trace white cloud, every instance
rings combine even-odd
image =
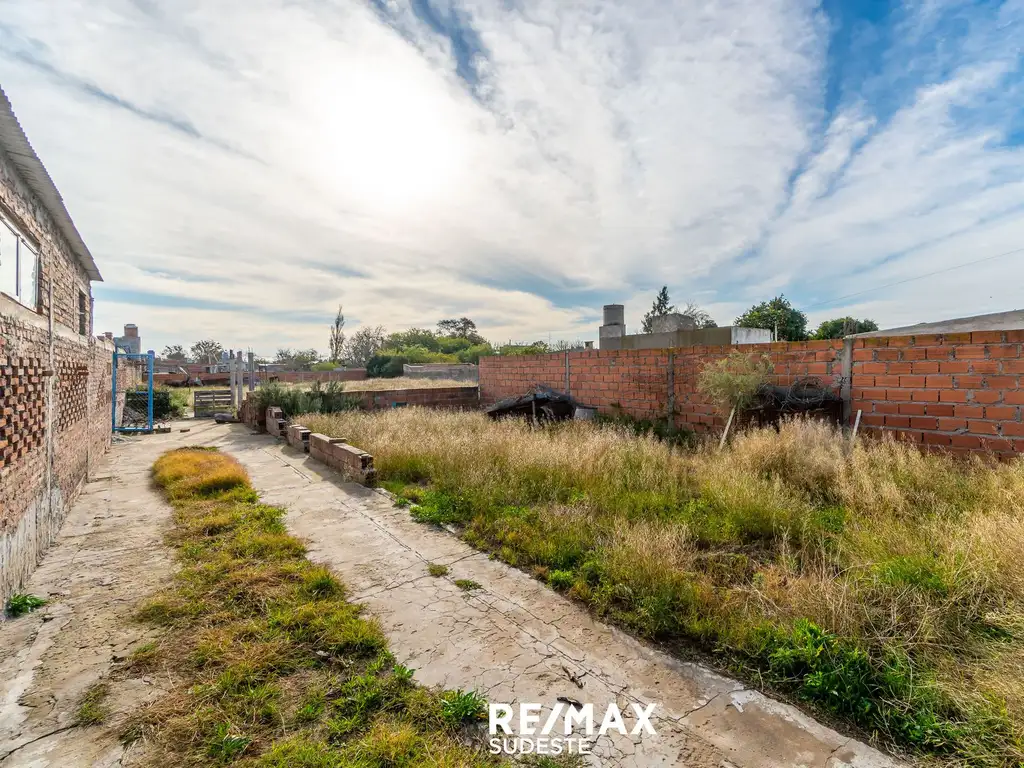
[[[824,112],[831,24],[817,5],[799,0],[729,0],[701,7],[663,2],[434,0],[432,20],[404,0],[311,2],[272,0],[160,3],[155,0],[8,0],[0,30],[0,80],[86,238],[115,297],[96,304],[103,328],[135,321],[153,346],[208,336],[269,353],[279,345],[326,346],[326,326],[342,300],[351,324],[429,325],[444,316],[469,315],[493,338],[595,337],[600,300],[627,300],[638,317],[657,285],[669,284],[677,301],[699,296],[725,324],[743,307],[780,289],[808,304],[1024,242],[1019,209],[1023,165],[1019,149],[997,145],[1008,126],[999,114],[1018,63],[1012,40],[1021,5],[1011,0],[988,22],[943,3],[903,15],[903,38],[927,42],[952,11],[968,19],[967,32],[927,59],[911,88],[892,61],[831,117]],[[933,318],[936,305],[955,315],[1009,307],[1013,280],[999,280],[989,297],[956,288],[939,302],[934,284],[911,284],[895,299],[870,305],[883,324]],[[883,115],[874,97],[888,77],[901,85],[889,95],[898,107]],[[151,298],[130,302],[131,291],[187,297],[179,311]],[[1024,276],[1018,260],[1009,274]]]

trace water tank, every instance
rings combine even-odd
[[[624,325],[624,305],[618,304],[610,304],[603,307],[603,325]]]

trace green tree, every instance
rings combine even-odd
[[[767,329],[776,333],[776,339],[782,341],[801,341],[807,339],[807,319],[805,314],[794,308],[784,296],[780,295],[772,300],[755,305],[737,319],[734,324],[741,327]]]
[[[191,347],[190,353],[192,358],[197,362],[202,362],[211,365],[220,360],[223,349],[221,344],[211,339],[196,341]]]
[[[431,351],[439,351],[440,347],[439,340],[436,334],[432,330],[417,328],[412,328],[405,331],[396,332],[388,335],[383,345],[389,349],[401,349],[414,346],[421,347]]]
[[[838,339],[847,335],[870,332],[879,330],[877,323],[869,319],[860,320],[852,317],[844,317],[827,320],[821,323],[813,335],[814,340]]]
[[[285,366],[291,370],[301,370],[299,371],[311,370],[312,366],[320,361],[321,357],[319,353],[314,349],[302,350],[294,350],[290,348],[282,348],[277,351],[275,362]]]
[[[681,310],[681,314],[694,319],[696,329],[714,328],[718,327],[716,322],[707,311],[696,304],[687,302],[686,306]]]
[[[382,326],[369,326],[358,329],[346,342],[346,356],[354,365],[363,366],[381,350],[384,345],[387,330]]]
[[[345,335],[344,330],[345,320],[342,306],[339,304],[336,316],[330,328],[329,349],[329,359],[333,362],[338,362],[342,360],[344,352]]]
[[[166,345],[161,354],[162,359],[171,360],[177,362],[189,362],[189,358],[182,345]]]
[[[667,290],[667,286],[663,286],[657,295],[649,312],[644,315],[642,323],[642,333],[652,333],[654,319],[671,313],[676,311],[676,307],[670,303],[669,295]]]
[[[466,317],[455,319],[445,319],[438,322],[437,329],[437,335],[441,337],[452,338],[465,338],[471,341],[472,344],[479,344],[484,342],[483,337],[478,333],[476,325],[472,320]]]

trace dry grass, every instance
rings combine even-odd
[[[821,424],[801,422],[739,436],[723,454],[708,448],[685,453],[619,428],[572,423],[538,431],[520,422],[491,422],[480,414],[403,410],[302,417],[313,431],[342,436],[373,454],[382,481],[414,503],[410,508],[421,521],[461,523],[466,540],[536,574],[634,632],[672,645],[714,651],[730,669],[828,709],[886,740],[910,745],[946,764],[1017,767],[1024,757],[1024,462],[961,461],[890,441],[862,442],[848,453],[840,434]]]
[[[116,673],[125,678],[158,668],[177,682],[173,690],[131,718],[122,736],[127,740],[145,738],[152,746],[144,752],[147,764],[173,766],[224,765],[353,768],[372,765],[415,766],[429,764],[478,768],[496,764],[487,755],[462,743],[464,721],[448,712],[447,694],[416,687],[411,671],[395,663],[377,621],[363,617],[361,607],[346,601],[344,587],[329,570],[306,561],[303,544],[285,532],[281,509],[260,504],[243,468],[234,459],[212,450],[194,448],[167,452],[153,466],[153,477],[174,507],[175,529],[171,536],[181,566],[172,588],[148,601],[139,611],[139,619],[169,628],[160,641],[140,647]],[[92,723],[103,717],[99,693],[84,701],[77,718]]]

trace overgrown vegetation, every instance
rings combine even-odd
[[[7,602],[6,611],[8,616],[14,618],[30,613],[47,604],[46,600],[30,594],[16,593],[11,595]]]
[[[302,417],[305,426],[328,435],[341,435],[373,454],[381,480],[409,500],[411,513],[423,522],[457,524],[467,542],[534,573],[610,620],[681,653],[700,648],[730,672],[839,716],[882,739],[914,748],[940,762],[968,766],[1019,766],[1024,759],[1024,464],[959,460],[891,441],[863,442],[848,450],[840,433],[822,424],[801,422],[740,434],[726,451],[683,451],[620,427],[571,422],[540,430],[516,421],[492,422],[480,414],[405,410]]]
[[[739,411],[749,407],[755,403],[759,390],[770,382],[774,369],[771,359],[766,355],[752,355],[734,351],[728,357],[707,363],[698,377],[698,389],[710,399],[723,411],[727,413],[735,408]]]
[[[262,385],[256,389],[252,396],[256,398],[258,408],[261,412],[272,406],[280,406],[287,417],[292,417],[298,414],[312,411],[326,413],[352,410],[359,407],[361,399],[345,392],[345,382],[329,382],[325,384],[315,382],[307,388],[291,387],[274,382]]]
[[[123,736],[127,741],[145,737],[152,742],[146,758],[156,765],[224,765],[352,768],[429,765],[468,768],[495,764],[491,758],[462,743],[462,726],[479,716],[462,691],[432,692],[414,684],[412,671],[395,663],[378,624],[345,598],[345,588],[328,569],[308,562],[302,544],[285,532],[282,509],[261,504],[240,464],[215,450],[183,449],[164,454],[154,465],[153,476],[174,507],[175,530],[171,536],[181,566],[172,588],[148,601],[139,611],[139,619],[169,627],[159,645],[149,644],[135,653],[127,664],[153,665],[158,656],[179,682],[173,691],[130,719]]]

